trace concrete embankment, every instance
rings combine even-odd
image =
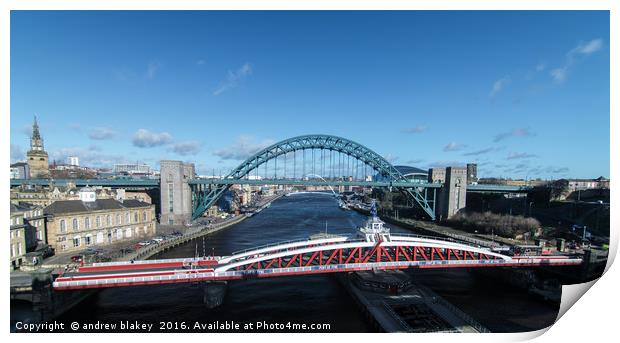
[[[351,296],[367,319],[378,331],[395,332],[490,332],[472,318],[427,288],[410,281],[408,276],[400,271],[390,271],[374,272],[364,272],[342,273],[335,276]]]

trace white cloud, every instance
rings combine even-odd
[[[498,142],[507,138],[512,137],[525,137],[532,136],[536,135],[532,132],[531,132],[529,128],[515,128],[513,130],[496,135],[493,141]]]
[[[175,143],[174,143],[171,149],[171,151],[180,155],[184,156],[191,155],[195,155],[199,152],[201,148],[201,144],[197,141],[183,141]]]
[[[603,44],[602,39],[598,38],[599,39],[594,39],[587,42],[581,42],[575,47],[568,52],[565,57],[565,63],[561,67],[555,68],[550,71],[550,74],[556,83],[560,83],[564,82],[567,78],[569,71],[573,66],[579,59],[590,55],[598,51],[602,48]]]
[[[400,158],[397,156],[395,156],[391,154],[388,154],[383,157],[391,164],[393,164]]]
[[[451,142],[444,146],[443,151],[448,152],[457,151],[461,150],[466,147],[466,145],[454,142]]]
[[[494,150],[493,148],[485,148],[487,149],[483,149],[466,153],[462,154],[465,156],[476,156],[488,153]]]
[[[63,163],[66,161],[69,156],[77,156],[80,160],[81,165],[93,167],[110,167],[114,164],[118,163],[127,162],[126,158],[121,155],[111,155],[105,154],[93,149],[86,149],[79,147],[70,147],[68,148],[63,148],[55,151],[50,154],[51,160]]]
[[[411,160],[407,160],[406,163],[411,164],[418,164],[424,161],[423,159],[413,159]]]
[[[466,165],[467,164],[460,161],[436,161],[429,164],[430,169],[431,168],[437,168],[456,167],[461,167]]]
[[[426,132],[427,127],[423,125],[419,125],[414,127],[403,129],[402,132],[407,133],[415,134],[424,132],[425,130]]]
[[[555,81],[559,83],[563,82],[566,80],[567,76],[568,67],[563,67],[561,68],[557,68],[553,69],[550,73],[554,80]]]
[[[507,158],[508,160],[519,159],[525,159],[530,158],[537,157],[537,155],[526,153],[519,153],[511,152]]]
[[[243,64],[238,70],[234,72],[229,70],[227,77],[218,87],[212,94],[216,96],[230,89],[237,87],[247,76],[251,75],[253,71],[252,66],[248,63]]]
[[[510,82],[510,78],[507,76],[502,78],[495,81],[489,94],[490,97],[493,97],[505,88]]]
[[[159,133],[151,132],[145,129],[140,129],[134,134],[133,141],[133,145],[137,147],[143,148],[154,147],[169,144],[172,140],[172,136],[166,132]]]
[[[223,160],[244,160],[258,152],[263,149],[275,143],[272,139],[268,139],[258,142],[256,142],[254,138],[250,136],[241,136],[235,143],[229,146],[219,150],[214,151],[213,154],[219,157]]]
[[[588,55],[593,53],[601,49],[603,44],[602,39],[598,38],[600,39],[594,39],[588,42],[584,43],[580,42],[580,43],[574,50],[578,53]]]
[[[78,123],[71,123],[68,125],[69,129],[70,129],[77,132],[81,132],[82,130],[81,125]]]
[[[88,135],[90,139],[97,140],[105,140],[110,139],[114,137],[116,133],[113,129],[106,127],[98,127],[93,129],[92,129]]]

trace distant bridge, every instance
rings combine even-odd
[[[325,235],[306,240],[292,241],[264,246],[237,252],[230,256],[101,263],[80,267],[77,272],[66,273],[55,279],[53,286],[55,290],[70,290],[209,281],[233,280],[369,270],[405,269],[410,268],[460,268],[564,266],[572,266],[581,264],[583,259],[566,256],[512,256],[496,252],[489,249],[461,243],[454,240],[403,234],[395,235],[373,235],[360,239],[334,235]]]
[[[381,187],[429,188],[440,188],[444,185],[440,183],[412,182],[414,181],[398,182],[360,181],[332,180],[322,180],[312,179],[304,180],[282,179],[246,179],[238,180],[215,178],[203,179],[205,178],[193,178],[187,184],[194,185],[229,185],[238,184],[257,185],[324,186]],[[153,179],[36,179],[10,179],[10,186],[15,187],[23,185],[40,186],[49,186],[51,182],[55,186],[65,186],[70,183],[77,187],[96,186],[115,188],[126,188],[133,189],[156,188],[160,188],[160,178]],[[467,185],[467,192],[494,193],[492,192],[505,193],[525,193],[533,188],[529,186],[518,186],[495,184]]]
[[[167,196],[160,196],[162,220],[180,225],[179,220],[197,219],[222,196],[227,189],[233,185],[251,185],[326,186],[343,188],[360,187],[384,188],[401,192],[423,215],[432,220],[450,217],[465,205],[466,192],[502,193],[527,192],[529,187],[498,185],[467,185],[465,169],[447,167],[444,183],[430,183],[409,179],[403,175],[382,156],[362,145],[342,137],[327,135],[306,135],[288,139],[274,144],[258,152],[246,160],[224,177],[206,179],[198,178],[179,164],[171,167],[169,163],[162,164],[161,179],[59,179],[55,180],[41,179],[11,179],[11,186],[28,185],[48,185],[52,182],[57,185],[74,184],[78,187],[88,186],[99,186],[132,189],[152,189],[157,188]],[[367,181],[369,175],[379,175],[381,181]],[[171,210],[170,206],[172,202],[176,204]],[[167,175],[175,175],[170,180]]]

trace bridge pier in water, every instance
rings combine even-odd
[[[227,281],[211,281],[209,282],[205,282],[203,287],[204,291],[203,302],[208,309],[212,309],[222,305],[226,294],[227,288]]]

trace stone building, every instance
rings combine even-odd
[[[24,256],[27,252],[35,251],[39,242],[45,243],[45,221],[42,208],[29,205],[21,205],[11,204],[10,209],[10,259],[11,269],[17,269],[23,264]]]
[[[192,196],[188,181],[195,177],[195,171],[194,164],[188,164],[180,161],[162,160],[160,163],[160,189],[161,215],[160,224],[177,225],[188,223],[191,219],[192,211]]]
[[[37,121],[35,116],[30,143],[31,147],[27,154],[27,163],[29,167],[30,178],[48,178],[50,174],[49,171],[48,154],[44,149],[43,140],[40,135]]]
[[[446,180],[446,168],[430,168],[428,174],[428,182],[431,183],[444,183]]]
[[[478,180],[477,173],[477,164],[475,163],[468,163],[466,167],[467,169],[467,183],[470,184],[477,184]]]
[[[79,200],[79,189],[73,183],[68,183],[64,186],[28,186],[24,185],[12,188],[10,191],[10,198],[12,202],[23,203],[28,203],[43,206],[48,206],[56,201],[65,200]],[[96,187],[88,187],[96,192],[97,199],[115,199],[121,201],[125,199],[135,199],[151,204],[152,200],[148,193],[139,191],[126,191],[123,189],[114,189],[107,187],[98,186]]]
[[[57,254],[67,252],[82,250],[90,246],[96,246],[131,240],[138,238],[151,236],[156,233],[156,221],[155,206],[138,200],[132,199],[121,201],[114,199],[98,199],[95,191],[88,186],[79,191],[80,200],[66,200],[56,201],[44,209],[47,217],[48,242],[55,250]]]

